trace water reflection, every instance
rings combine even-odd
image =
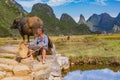
[[[64,77],[64,80],[120,80],[120,72],[119,71],[115,72],[107,68],[106,69],[96,70],[88,70],[84,71],[78,70],[71,72],[68,73],[67,76]]]

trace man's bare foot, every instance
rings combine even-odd
[[[28,57],[28,59],[33,60],[34,60],[33,56],[31,55],[32,56]]]
[[[45,64],[47,62],[44,60],[42,60],[42,64]]]

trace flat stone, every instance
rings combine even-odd
[[[34,80],[29,76],[16,77],[12,76],[14,77],[8,77],[1,79],[4,80]]]
[[[69,58],[68,57],[58,56],[57,59],[58,64],[59,64],[62,69],[65,68],[63,69],[68,69],[69,67]]]
[[[45,80],[46,76],[46,71],[45,70],[42,70],[32,73],[33,79],[36,80]]]
[[[7,52],[13,53],[17,53],[18,51],[18,45],[9,45],[11,44],[0,47],[2,49]]]
[[[28,66],[21,64],[17,65],[13,68],[14,75],[17,76],[25,76],[29,74],[30,72],[30,70]]]
[[[6,72],[1,72],[0,70],[0,79],[4,78],[6,74]]]
[[[7,77],[5,78],[1,79],[3,80],[23,80],[23,78],[19,77]]]
[[[3,71],[12,71],[13,70],[13,66],[11,65],[4,64],[0,64],[0,70]]]
[[[15,54],[5,53],[0,53],[0,57],[3,58],[14,58],[16,55]]]
[[[53,80],[54,78],[54,77],[50,75],[48,79],[49,80]]]
[[[31,60],[28,58],[24,59],[22,59],[21,62],[23,64],[31,65],[33,62],[39,62],[36,60]]]
[[[62,80],[61,77],[54,77],[54,79],[52,80]]]
[[[60,77],[62,75],[58,72],[52,72],[49,74],[55,77]]]
[[[13,72],[7,72],[6,75],[6,77],[10,77],[13,76]]]
[[[12,59],[0,58],[0,63],[3,64],[13,65],[17,65],[18,63],[18,62]]]
[[[51,65],[47,63],[46,64],[42,64],[42,62],[36,62],[32,64],[32,71],[34,71],[45,70]]]

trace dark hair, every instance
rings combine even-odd
[[[44,32],[44,29],[42,28],[38,28],[38,30],[42,30],[40,31]]]

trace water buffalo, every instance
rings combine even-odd
[[[14,20],[13,25],[12,23],[11,29],[18,29],[23,39],[24,41],[25,39],[25,35],[27,35],[28,39],[28,43],[29,41],[29,37],[34,35],[35,38],[36,34],[37,30],[36,32],[37,28],[41,27],[40,28],[44,27],[43,26],[43,21],[39,18],[36,16],[32,16],[34,17],[26,17],[20,20]]]

